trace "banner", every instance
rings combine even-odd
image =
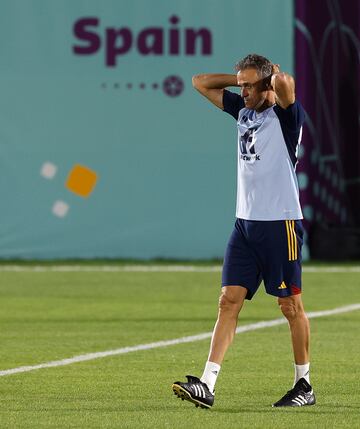
[[[325,5],[318,2],[311,4],[305,0],[297,0],[296,5],[296,59],[297,95],[307,112],[302,141],[302,161],[299,165],[298,174],[300,193],[305,220],[305,225],[308,230],[324,228],[323,234],[330,237],[329,226],[360,227],[360,105],[359,101],[360,83],[360,3],[355,1],[341,2],[337,0],[328,1]],[[332,243],[333,253],[339,257],[345,251]],[[357,241],[353,236],[348,243],[348,249],[355,249]],[[347,234],[346,230],[340,228],[338,235]],[[321,243],[316,243],[310,239],[317,248]]]
[[[37,0],[3,0],[0,18],[0,99],[1,191],[0,257],[44,259],[71,258],[221,258],[235,218],[236,180],[236,125],[233,119],[202,98],[191,86],[191,75],[208,72],[233,73],[235,63],[250,52],[257,52],[280,64],[283,70],[293,73],[293,3],[286,0],[260,1],[218,0],[176,1],[146,0],[59,1]]]

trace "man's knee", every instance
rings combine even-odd
[[[298,317],[303,315],[304,311],[301,299],[297,296],[289,296],[291,297],[281,298],[278,299],[278,303],[283,314],[289,322],[290,321],[294,320]]]
[[[239,290],[233,290],[231,292],[223,287],[219,300],[219,310],[222,312],[230,313],[237,316],[242,306],[245,297],[243,293]]]

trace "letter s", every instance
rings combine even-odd
[[[101,42],[100,38],[96,33],[85,30],[87,26],[93,26],[97,27],[99,23],[99,19],[90,17],[88,18],[82,18],[75,22],[73,29],[74,34],[78,39],[83,40],[88,42],[88,46],[83,46],[73,45],[73,52],[77,54],[83,55],[92,54],[96,52],[100,47]]]

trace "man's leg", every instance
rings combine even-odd
[[[243,220],[237,219],[232,233],[229,240],[225,254],[222,273],[222,286],[221,295],[219,300],[218,317],[213,332],[208,360],[205,365],[204,371],[202,377],[187,376],[187,382],[176,381],[172,386],[175,395],[192,402],[197,406],[209,408],[214,404],[214,388],[224,356],[233,339],[235,332],[237,323],[238,315],[242,307],[244,300],[248,293],[252,297],[259,286],[261,279],[259,270],[255,259],[246,238],[246,229]],[[246,284],[247,288],[239,285]]]
[[[188,381],[184,383],[179,381],[174,383],[172,387],[175,394],[182,399],[185,399],[203,408],[210,408],[214,402],[214,386],[225,354],[234,337],[239,313],[242,307],[245,298],[247,294],[247,289],[240,286],[223,286],[219,302],[218,317],[213,332],[208,360],[205,366],[204,372],[201,379],[193,376],[187,376]]]
[[[288,321],[290,329],[295,363],[295,379],[293,388],[284,395],[280,400],[273,404],[274,407],[280,407],[314,405],[316,401],[314,393],[309,381],[309,342],[310,334],[309,323],[302,304],[301,294],[283,298],[277,298],[282,312]]]
[[[309,363],[309,347],[310,331],[308,318],[305,313],[301,297],[301,294],[300,294],[278,299],[278,301],[281,311],[288,321],[290,329],[295,363],[297,365],[304,365]]]
[[[243,305],[247,292],[246,288],[239,286],[224,286],[222,289],[219,301],[218,314],[212,337],[208,361],[221,365],[225,354],[234,337],[239,313]]]
[[[240,286],[223,286],[219,301],[218,314],[217,320],[213,332],[208,359],[205,366],[203,374],[200,380],[207,385],[210,391],[213,392],[225,353],[232,342],[235,334],[239,313],[243,305],[244,300],[247,294],[247,289]]]

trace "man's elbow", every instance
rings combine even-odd
[[[194,75],[192,78],[192,86],[196,89],[198,89],[200,85],[200,76],[202,75]]]

